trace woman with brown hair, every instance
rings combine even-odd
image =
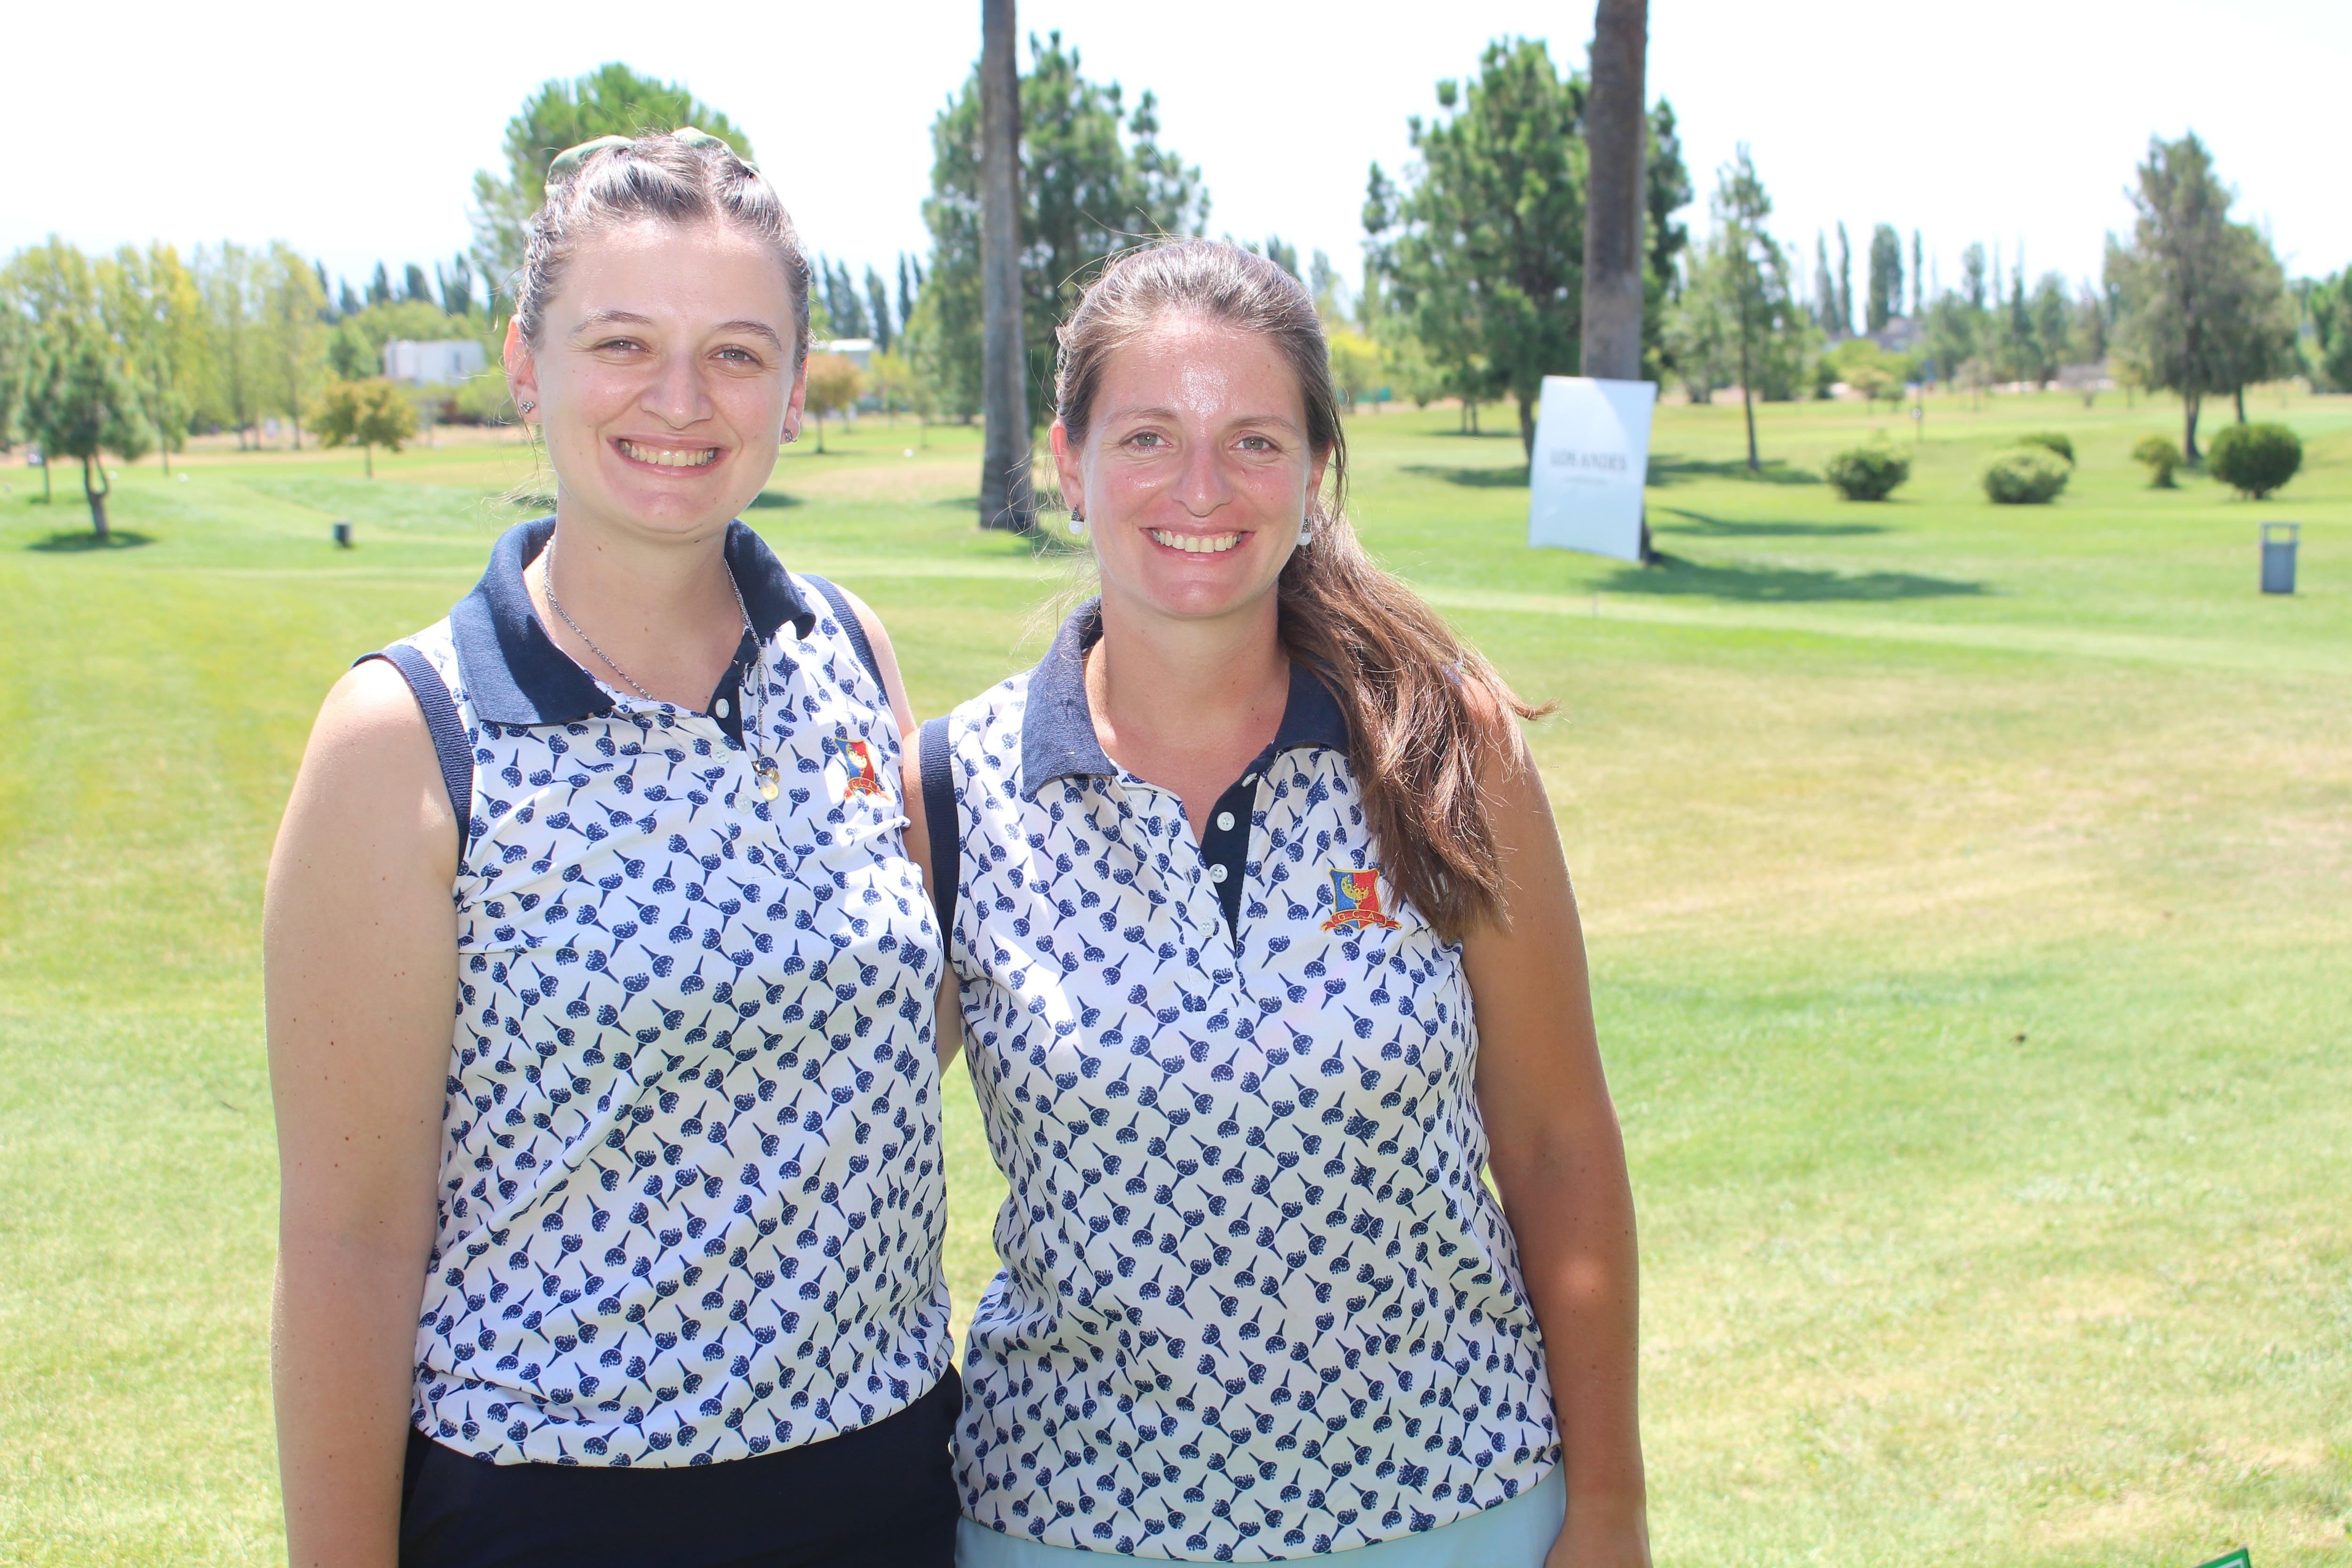
[[[283,1182],[273,1370],[290,1561],[299,1567],[906,1568],[950,1561],[957,1513],[946,1446],[960,1400],[949,1354],[933,1006],[940,944],[903,839],[898,761],[910,718],[888,644],[867,611],[824,580],[788,570],[739,519],[802,420],[809,269],[775,190],[718,140],[689,131],[589,144],[557,160],[520,275],[506,368],[520,411],[542,431],[557,489],[554,514],[503,534],[479,585],[444,618],[347,672],[322,706],[275,847],[266,907],[268,1027]]]
[[[1190,240],[1132,253],[1105,271],[1063,331],[1054,455],[1075,530],[1090,535],[1102,593],[1070,616],[1041,664],[924,727],[919,794],[955,985],[940,1014],[959,1020],[993,1152],[1012,1187],[995,1228],[1004,1267],[976,1310],[957,1457],[968,1568],[1047,1568],[1083,1550],[1180,1561],[1265,1561],[1337,1552],[1360,1568],[1633,1568],[1648,1556],[1635,1401],[1635,1249],[1625,1163],[1596,1047],[1577,913],[1549,805],[1514,717],[1532,717],[1491,666],[1361,550],[1345,516],[1346,447],[1319,321],[1296,279],[1232,246]]]

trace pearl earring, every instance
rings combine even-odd
[[[1301,548],[1311,546],[1315,535],[1314,520],[1311,514],[1302,520],[1302,525],[1297,540],[1297,545]]]
[[[1085,538],[1087,532],[1087,523],[1082,513],[1073,508],[1068,516],[1067,524],[1068,530],[1072,536],[1077,538]]]

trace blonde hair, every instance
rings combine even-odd
[[[1059,333],[1058,412],[1074,445],[1082,443],[1108,358],[1171,313],[1203,317],[1272,340],[1298,377],[1311,450],[1328,455],[1324,491],[1311,501],[1312,542],[1295,550],[1277,580],[1281,636],[1289,652],[1323,678],[1342,707],[1368,820],[1395,886],[1448,941],[1460,940],[1478,921],[1505,919],[1504,880],[1490,803],[1480,784],[1513,755],[1519,742],[1510,715],[1531,719],[1545,711],[1517,698],[1496,669],[1402,581],[1372,563],[1346,518],[1346,439],[1323,327],[1305,287],[1276,263],[1227,243],[1182,239],[1139,249],[1118,259],[1095,281]]]

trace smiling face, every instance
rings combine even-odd
[[[542,314],[541,341],[534,347],[509,337],[508,359],[515,397],[534,403],[558,481],[558,516],[660,539],[698,538],[736,517],[768,482],[782,439],[798,431],[803,384],[793,357],[796,312],[782,266],[771,247],[722,224],[677,226],[647,220],[616,226],[585,239],[570,259]]]
[[[1065,496],[1088,521],[1107,598],[1146,612],[1191,619],[1236,615],[1262,607],[1273,592],[1321,480],[1327,456],[1310,448],[1300,382],[1274,339],[1195,315],[1166,316],[1107,358],[1087,414],[1088,428],[1076,439],[1057,420],[1051,436]]]

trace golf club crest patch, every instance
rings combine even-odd
[[[862,795],[887,802],[889,796],[877,768],[870,742],[863,740],[847,740],[838,743],[845,772],[845,779],[841,798],[844,805]]]
[[[1399,923],[1384,912],[1381,904],[1378,868],[1360,869],[1332,868],[1328,871],[1333,889],[1333,913],[1321,925],[1326,931],[1373,929],[1396,930]]]

